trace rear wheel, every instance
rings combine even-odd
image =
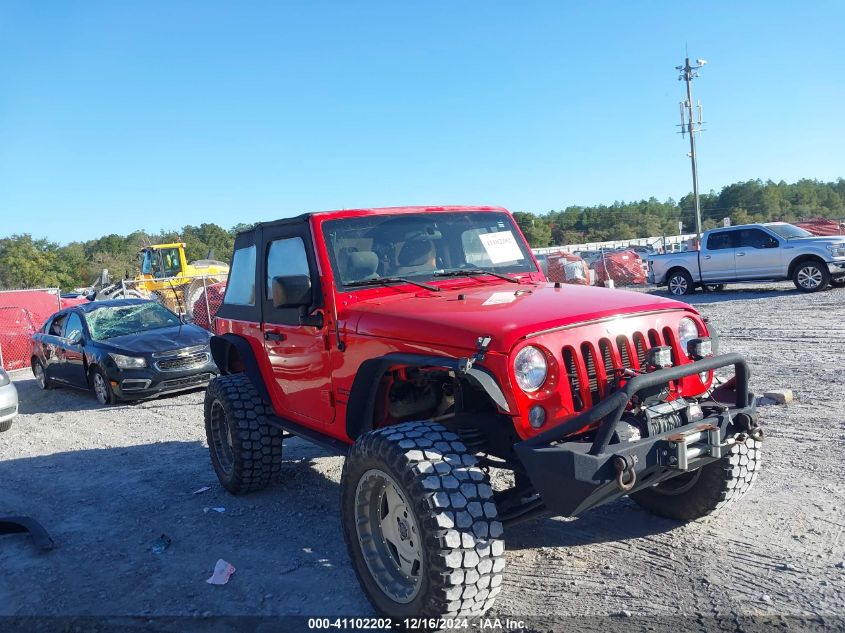
[[[690,521],[718,512],[728,505],[742,497],[752,486],[759,472],[761,457],[761,441],[749,438],[742,444],[735,444],[728,455],[719,460],[706,465],[694,471],[680,475],[630,495],[631,499],[653,514],[672,519]]]
[[[836,279],[832,279],[830,280],[830,284],[832,287],[839,288],[845,287],[845,278],[840,278]]]
[[[206,433],[212,464],[220,482],[232,494],[243,494],[263,489],[279,479],[281,471],[282,443],[282,431],[268,424],[267,417],[271,413],[249,378],[242,373],[215,377],[209,384],[205,394],[204,411]]]
[[[804,292],[815,292],[823,290],[827,287],[830,282],[830,274],[827,268],[823,263],[812,260],[808,260],[799,263],[795,268],[793,272],[793,282],[797,289]]]
[[[677,296],[683,296],[688,295],[694,292],[694,284],[692,278],[688,272],[684,270],[676,270],[670,273],[667,282],[668,289],[671,294]]]
[[[505,563],[503,534],[488,477],[456,435],[438,424],[410,422],[380,429],[361,436],[352,447],[345,462],[341,483],[341,502],[344,534],[355,572],[368,599],[378,612],[390,617],[459,617],[482,614],[491,607],[501,587]]]

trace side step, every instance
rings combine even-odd
[[[339,440],[330,437],[291,421],[275,416],[267,416],[267,422],[272,426],[288,433],[299,437],[322,447],[337,455],[346,455],[349,449],[349,445]]]

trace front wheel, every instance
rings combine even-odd
[[[117,401],[108,379],[98,366],[91,370],[90,381],[97,401],[102,405],[107,405],[112,404]]]
[[[760,468],[762,442],[749,437],[741,444],[735,444],[729,454],[694,471],[685,473],[630,495],[631,499],[651,513],[667,518],[685,521],[692,521],[718,512],[747,493],[755,481]]]
[[[798,264],[793,273],[793,282],[797,289],[803,292],[815,292],[823,290],[827,287],[830,282],[830,274],[826,266],[822,263],[814,261],[805,261]]]
[[[488,476],[477,465],[476,460],[456,435],[438,424],[410,422],[380,429],[361,436],[351,448],[345,462],[341,483],[341,511],[345,538],[354,569],[367,598],[378,612],[392,618],[422,617],[427,618],[460,617],[482,614],[490,608],[501,588],[505,563],[503,533]]]
[[[694,283],[689,273],[684,270],[678,270],[671,273],[667,282],[668,289],[671,294],[677,296],[683,296],[691,294],[694,292]]]

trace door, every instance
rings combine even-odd
[[[67,313],[59,313],[53,317],[47,327],[45,332],[40,338],[40,342],[42,349],[45,374],[48,379],[60,382],[66,382],[64,375],[64,356],[62,346],[62,339],[64,331],[64,324],[67,317]]]
[[[325,327],[321,326],[323,303],[308,223],[293,222],[264,229],[260,243],[264,245],[263,260],[263,277],[262,328],[266,353],[274,375],[276,392],[273,399],[282,403],[283,414],[289,412],[292,420],[306,424],[327,424],[333,421],[335,413],[332,391],[328,338]],[[312,306],[300,308],[276,308],[273,304],[273,277],[304,275],[311,279]]]
[[[65,320],[63,335],[57,351],[62,358],[60,373],[65,381],[75,386],[84,387],[88,385],[83,360],[84,329],[82,320],[78,313],[70,312]]]
[[[782,274],[780,241],[775,237],[760,228],[738,229],[738,238],[735,251],[737,276],[746,279],[772,279]]]
[[[700,254],[700,264],[702,280],[706,282],[729,281],[734,279],[736,270],[735,264],[734,231],[716,231],[710,233],[707,238],[706,247]]]

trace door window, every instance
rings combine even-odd
[[[78,314],[74,313],[70,313],[66,321],[64,329],[64,339],[71,340],[82,335],[83,329],[82,321]]]
[[[711,233],[708,238],[707,245],[707,250],[721,250],[734,248],[732,236],[734,232],[732,231],[721,231],[723,232]]]
[[[303,275],[310,277],[310,273],[304,241],[299,237],[292,237],[272,241],[267,250],[266,273],[266,299],[272,299],[272,277],[283,276]]]
[[[62,337],[63,335],[64,323],[67,317],[67,314],[60,314],[53,319],[48,329],[48,334],[52,336]]]
[[[247,306],[255,306],[255,281],[256,247],[252,245],[234,251],[224,300],[224,304]]]
[[[764,231],[759,229],[744,229],[739,232],[739,243],[738,247],[743,248],[753,248],[758,249],[777,248],[779,242],[775,238]]]

